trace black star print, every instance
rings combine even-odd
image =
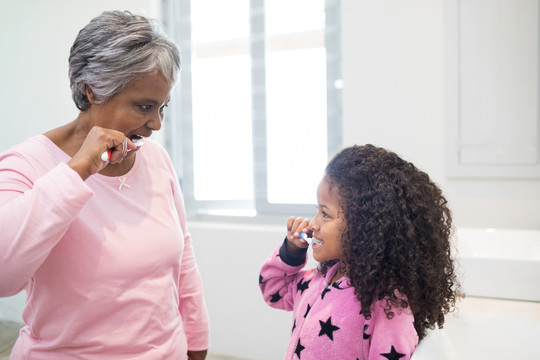
[[[344,290],[338,286],[341,284],[341,281],[336,281],[338,282],[334,282],[332,285],[332,287],[340,290]]]
[[[274,294],[273,294],[270,300],[271,303],[274,303],[280,300],[283,297],[279,294],[279,290]]]
[[[300,291],[303,285],[304,279],[302,278],[297,284],[297,291]]]
[[[297,291],[300,291],[302,295],[303,293],[303,292],[309,288],[309,284],[311,280],[304,282],[304,279],[301,279],[299,283],[297,285]]]
[[[326,322],[324,322],[320,320],[319,321],[321,328],[320,333],[319,331],[319,336],[326,335],[333,341],[333,332],[340,329],[339,327],[335,326],[331,323],[331,318],[330,316]]]
[[[262,275],[259,275],[259,283],[260,285],[263,281],[263,279]]]
[[[331,291],[331,288],[330,290],[327,286],[322,292],[321,297],[321,299],[324,299],[324,297],[326,294],[326,293]]]
[[[371,334],[367,334],[366,332],[369,326],[370,325],[365,324],[367,325],[364,325],[363,332],[363,339],[366,340],[370,338]]]
[[[295,332],[294,331],[296,327],[296,320],[295,318],[291,332]]]
[[[390,360],[397,360],[405,356],[405,354],[398,353],[392,345],[390,353],[382,353],[380,354]]]
[[[298,357],[300,360],[300,355],[301,351],[305,349],[305,347],[301,345],[300,341],[300,337],[298,340],[298,341],[295,351],[295,353]]]
[[[307,308],[307,309],[304,315],[304,318],[306,318],[308,314],[311,309],[311,307],[308,303]]]

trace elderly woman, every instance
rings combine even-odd
[[[201,282],[186,224],[182,194],[171,162],[165,151],[154,141],[141,142],[160,129],[163,116],[179,71],[180,57],[177,47],[148,19],[125,12],[104,12],[80,31],[72,47],[69,59],[69,70],[73,99],[81,112],[73,122],[31,138],[0,155],[0,296],[9,296],[26,289],[27,297],[23,317],[25,324],[13,349],[11,359],[131,359],[205,359],[208,343],[208,323]]]

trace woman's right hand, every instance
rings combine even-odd
[[[305,240],[300,237],[300,233],[304,232],[309,234],[310,230],[308,227],[310,220],[300,217],[290,217],[287,222],[287,239],[286,246],[288,252],[293,254],[298,252],[302,249],[307,248],[309,245]]]
[[[87,135],[83,143],[77,152],[67,164],[72,168],[85,180],[90,176],[100,171],[110,163],[114,164],[122,161],[126,155],[128,150],[136,149],[136,145],[121,132],[116,130],[94,126]],[[101,155],[109,149],[112,149],[110,160],[108,162],[101,159]]]

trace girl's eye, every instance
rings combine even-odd
[[[152,105],[139,105],[139,109],[140,107],[141,111],[146,112],[150,111],[152,109]]]
[[[318,207],[320,206],[316,206],[317,212],[320,212],[321,213],[323,218],[330,218],[330,216],[322,210],[320,210],[322,209]]]

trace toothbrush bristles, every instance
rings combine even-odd
[[[318,239],[311,237],[309,237],[306,233],[302,232],[299,237],[305,240],[308,244],[312,245],[316,244],[320,244],[321,243]]]

